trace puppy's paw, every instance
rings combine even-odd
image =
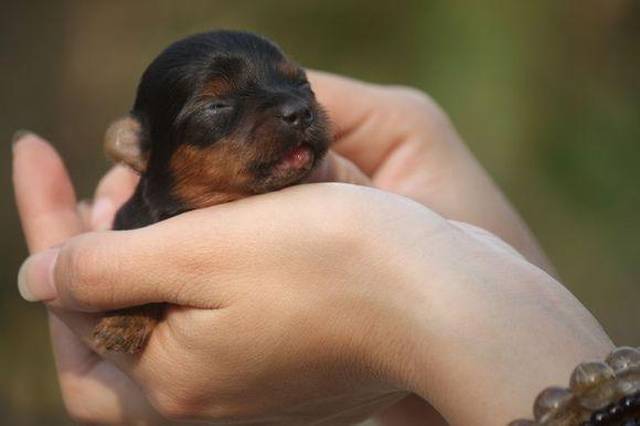
[[[136,309],[122,310],[108,313],[94,328],[91,338],[93,347],[100,351],[104,350],[109,351],[121,352],[129,354],[136,354],[142,351],[153,329],[159,320],[156,312],[134,308]]]

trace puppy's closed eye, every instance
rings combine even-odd
[[[208,108],[212,111],[216,113],[222,113],[231,111],[233,108],[233,103],[217,100],[209,103]]]

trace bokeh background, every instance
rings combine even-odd
[[[20,301],[15,286],[16,271],[27,254],[17,218],[10,181],[10,138],[15,129],[30,128],[51,140],[64,156],[81,197],[87,197],[108,165],[100,148],[103,132],[110,121],[128,111],[138,79],[145,66],[168,43],[187,34],[214,28],[248,29],[270,36],[302,64],[376,82],[416,86],[428,92],[444,107],[471,148],[527,220],[559,270],[564,282],[591,310],[618,344],[640,345],[640,326],[637,322],[640,298],[640,51],[640,2],[633,0],[534,1],[462,0],[399,1],[292,0],[272,1],[1,1],[0,6],[0,141],[0,177],[3,189],[0,196],[0,411],[2,424],[67,424],[56,384],[43,307]]]

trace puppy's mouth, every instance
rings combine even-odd
[[[283,188],[301,181],[311,172],[317,162],[323,156],[324,152],[320,147],[315,147],[309,143],[302,142],[287,148],[273,161],[259,166],[256,171],[256,177],[252,185],[254,191],[258,193],[267,192]]]
[[[300,143],[292,147],[285,151],[280,160],[276,162],[272,169],[272,173],[278,176],[286,177],[300,174],[310,170],[313,165],[315,158],[315,154],[310,146],[304,143]]]

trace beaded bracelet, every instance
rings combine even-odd
[[[533,411],[535,420],[520,419],[511,422],[508,426],[534,426],[538,425],[559,426],[640,426],[640,348],[620,347],[613,350],[604,362],[588,362],[578,365],[571,375],[569,388],[550,387],[542,391],[535,400]]]

